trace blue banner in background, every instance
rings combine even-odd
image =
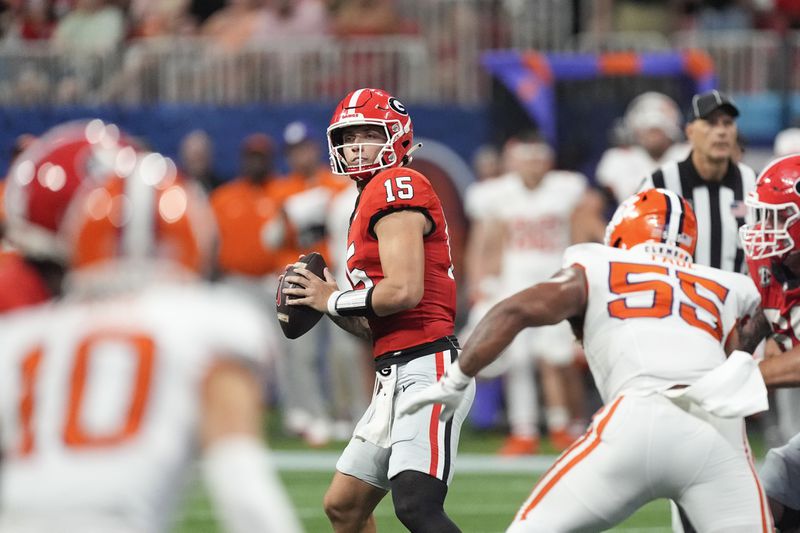
[[[177,159],[181,139],[195,128],[205,130],[214,141],[215,170],[227,180],[238,173],[240,144],[244,137],[255,132],[263,132],[273,137],[279,152],[278,166],[282,173],[285,169],[281,153],[283,148],[282,129],[293,120],[302,119],[317,127],[319,142],[325,142],[325,134],[335,103],[288,106],[252,106],[220,107],[177,105],[165,105],[138,108],[124,107],[18,108],[0,108],[0,171],[4,176],[8,167],[10,151],[16,137],[25,133],[40,134],[56,124],[75,119],[96,118],[115,123],[129,133],[146,141],[152,149]],[[416,136],[430,138],[448,146],[468,163],[478,147],[489,140],[487,108],[480,106],[473,108],[408,105]]]
[[[684,77],[692,83],[694,92],[703,92],[716,87],[716,79],[710,58],[702,51],[664,52],[636,54],[632,53],[606,53],[602,54],[578,53],[541,53],[533,51],[516,51],[502,50],[483,53],[481,59],[482,66],[493,76],[499,80],[514,94],[538,127],[546,140],[557,149],[563,132],[558,131],[558,117],[559,109],[554,94],[557,82],[603,79],[618,77],[649,76],[653,77],[666,76]]]

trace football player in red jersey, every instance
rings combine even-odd
[[[779,355],[767,356],[760,366],[766,383],[771,386],[800,386],[800,155],[791,155],[776,160],[769,164],[757,179],[755,191],[746,198],[750,219],[739,231],[745,252],[749,273],[761,293],[763,310],[775,340],[785,352]],[[794,531],[800,528],[800,487],[797,483],[800,473],[800,433],[782,447],[769,451],[760,473],[777,526],[782,531]]]
[[[374,398],[337,463],[337,471],[324,499],[325,510],[336,532],[370,532],[376,529],[372,511],[390,489],[397,516],[410,531],[443,533],[460,531],[444,512],[443,503],[452,477],[460,430],[474,394],[474,382],[468,381],[467,400],[460,406],[452,420],[445,423],[439,420],[441,405],[431,406],[411,416],[396,418],[393,410],[397,400],[438,380],[458,354],[459,347],[453,335],[456,297],[446,223],[440,201],[427,178],[406,166],[414,149],[412,122],[403,104],[384,90],[365,88],[351,92],[338,104],[327,132],[332,171],[355,179],[359,194],[350,222],[347,245],[347,273],[353,289],[341,291],[328,271],[324,281],[302,268],[290,280],[302,286],[284,291],[294,297],[293,305],[307,305],[327,314],[341,327],[361,337],[372,339],[376,373]]]
[[[115,125],[96,120],[76,121],[54,127],[39,138],[28,143],[26,147],[16,158],[6,180],[4,197],[6,221],[4,237],[11,245],[11,251],[0,251],[0,313],[40,303],[58,295],[64,272],[65,248],[59,233],[61,222],[70,201],[84,180],[98,178],[136,158],[134,148]]]

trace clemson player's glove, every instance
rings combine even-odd
[[[463,399],[469,385],[474,379],[464,374],[456,359],[447,369],[445,373],[439,381],[412,395],[402,403],[399,409],[399,416],[413,414],[428,405],[437,404],[442,404],[442,409],[439,416],[440,420],[446,421],[451,418]]]

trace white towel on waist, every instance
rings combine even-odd
[[[669,389],[661,393],[674,401],[689,401],[698,405],[708,412],[719,417],[732,418],[748,416],[768,409],[767,389],[757,363],[751,354],[737,350],[733,352],[723,364],[710,371],[693,384],[683,389]]]
[[[354,436],[382,448],[387,448],[391,446],[391,429],[393,417],[393,400],[397,378],[396,364],[377,372],[375,388],[372,402],[368,411],[371,411],[371,416],[364,424],[360,424],[354,431]]]

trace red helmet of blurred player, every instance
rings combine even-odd
[[[663,255],[673,256],[691,262],[696,247],[697,235],[697,222],[692,208],[686,200],[673,192],[663,189],[648,189],[628,198],[618,207],[606,229],[605,245],[625,249],[629,249],[637,245],[646,244],[649,251]]]
[[[755,190],[749,194],[745,200],[748,210],[748,222],[740,228],[740,236],[746,255],[753,260],[774,257],[783,258],[800,245],[800,207],[800,155],[791,155],[773,161],[758,177]]]
[[[6,235],[10,242],[22,251],[26,256],[62,262],[65,258],[66,250],[58,234],[61,223],[69,203],[81,184],[86,180],[101,181],[111,175],[127,173],[136,158],[133,142],[124,137],[116,126],[97,120],[77,121],[57,126],[29,144],[15,159],[7,179],[5,194]]]
[[[151,272],[150,266],[155,266],[162,272],[184,271],[205,274],[209,273],[212,263],[216,235],[211,208],[204,194],[195,183],[182,177],[171,160],[155,153],[138,156],[133,172],[124,177],[112,176],[103,183],[92,187],[84,186],[73,202],[65,218],[62,230],[70,250],[70,268],[77,274],[103,274],[117,278],[121,273],[142,277]]]
[[[331,167],[334,174],[350,176],[353,180],[368,180],[379,170],[404,165],[410,162],[410,154],[413,138],[413,128],[411,119],[403,104],[391,95],[381,89],[363,88],[349,93],[336,107],[327,131]],[[372,142],[348,142],[344,135],[347,129],[355,126],[375,126],[383,132],[383,139]],[[375,158],[358,157],[368,146],[378,149]],[[345,153],[347,149],[357,149],[356,156],[349,163]]]

